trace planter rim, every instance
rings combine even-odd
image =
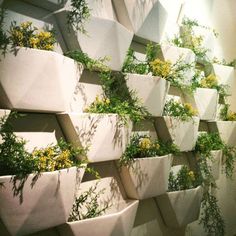
[[[226,123],[224,124],[229,123],[227,124],[232,123],[234,123],[232,122],[236,123],[236,121],[227,121],[217,120],[214,120],[210,121],[206,121],[209,123]]]
[[[127,204],[123,209],[117,212],[113,213],[111,213],[100,216],[93,218],[86,219],[77,221],[70,222],[66,222],[65,224],[72,225],[84,222],[94,221],[93,220],[98,218],[101,219],[105,219],[112,216],[120,215],[128,209],[135,205],[139,203],[139,200],[129,200],[124,203]]]
[[[173,155],[170,153],[165,155],[159,156],[148,157],[138,158],[132,158],[134,161],[143,160],[158,159],[160,159],[171,156]]]
[[[125,75],[134,75],[142,77],[147,77],[147,76],[151,78],[149,79],[160,79],[164,80],[169,83],[171,83],[162,77],[158,76],[157,76],[150,74],[145,74],[131,73],[122,73]]]
[[[71,169],[81,169],[86,168],[86,166],[82,167],[79,167],[73,166],[71,167],[62,169],[53,171],[41,172],[40,171],[39,175],[43,174],[46,175],[52,175],[56,173],[57,172],[66,172],[70,170]],[[3,175],[5,176],[0,176],[0,180],[2,179],[11,178],[17,175]],[[28,177],[31,176],[37,175],[37,173],[31,173],[27,175]]]
[[[181,121],[178,117],[172,116],[159,116],[156,118],[161,118],[165,119],[166,118],[170,118],[174,119],[179,120]],[[190,117],[190,119],[186,121],[182,121],[182,122],[188,122],[192,120],[199,120],[201,119],[197,116],[192,116],[194,117]]]
[[[197,186],[197,187],[189,189],[176,191],[166,192],[167,195],[171,195],[177,193],[184,193],[192,191],[192,190],[196,190],[196,191],[200,189],[203,190],[202,186]]]

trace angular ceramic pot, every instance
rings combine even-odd
[[[157,203],[164,221],[167,226],[173,228],[179,228],[185,226],[190,223],[198,219],[200,211],[202,195],[203,195],[203,190],[201,186],[197,187],[197,188],[180,191],[169,192],[159,196],[154,199],[158,202]]]
[[[72,28],[68,31],[68,27],[66,24],[66,20],[67,10],[65,9],[57,13],[56,16],[64,38],[69,50],[75,50],[79,48],[85,53],[87,53],[92,59],[97,59],[105,57],[109,57],[107,64],[112,70],[120,71],[122,67],[123,63],[125,59],[126,53],[131,43],[133,37],[133,33],[128,30],[114,19],[102,18],[97,16],[91,15],[89,21],[85,24],[85,28],[88,34],[83,34],[76,30]]]
[[[163,111],[166,99],[166,97],[168,93],[170,83],[164,79],[163,79],[159,77],[154,77],[150,75],[127,74],[126,74],[126,78],[127,80],[126,82],[129,89],[135,91],[137,95],[138,98],[140,98],[144,106],[152,116],[161,116]]]
[[[93,235],[100,236],[129,236],[131,232],[135,218],[138,205],[138,200],[131,201],[131,200],[119,206],[121,207],[115,212],[101,216],[89,219],[85,219],[80,221],[68,222],[58,227],[57,228],[61,236],[89,236]]]
[[[136,158],[131,164],[127,166],[120,166],[120,174],[123,185],[127,194],[129,198],[141,200],[157,196],[166,192],[168,188],[168,179],[172,161],[173,158],[172,155],[168,155],[164,156],[156,157]]]
[[[201,88],[197,88],[193,95],[193,96],[186,94],[185,95],[185,101],[191,104],[194,108],[198,110],[198,113],[201,120],[214,120],[216,117],[217,112],[218,98],[219,98],[218,93],[216,89]]]
[[[165,116],[161,117],[157,117],[155,120],[155,124],[157,131],[158,137],[162,140],[166,142],[167,141],[171,141],[179,147],[182,152],[190,151],[194,149],[197,139],[199,123],[199,119],[198,117],[194,117],[187,121],[181,121],[180,119],[173,117],[168,116]]]
[[[206,124],[208,124],[209,132],[214,132],[212,133],[218,132],[222,141],[226,143],[227,145],[231,146],[235,146],[236,144],[236,121],[210,121]]]
[[[208,161],[208,164],[211,168],[211,172],[214,179],[214,180],[218,180],[220,176],[221,165],[222,161],[222,150],[214,150],[216,151],[211,151],[212,159]]]
[[[82,145],[84,148],[88,147],[87,157],[90,162],[98,162],[102,161],[115,160],[120,158],[122,154],[125,149],[130,137],[132,127],[131,122],[126,125],[122,125],[120,118],[117,114],[113,114],[75,113],[62,113],[58,114],[58,118],[59,122],[68,141],[80,146]]]
[[[0,97],[1,95],[0,107],[5,108],[19,110],[51,112],[61,112],[69,110],[71,100],[76,86],[76,82],[83,70],[83,66],[66,57],[55,52],[28,48],[19,48],[16,56],[14,53],[8,53],[0,58],[0,69],[1,73],[0,84]]]
[[[44,172],[34,181],[35,174],[30,174],[25,181],[17,181],[15,186],[13,183],[12,178],[15,176],[4,176],[0,177],[0,182],[4,183],[0,190],[0,217],[3,223],[12,236],[26,235],[49,228],[65,223],[67,220],[73,204],[77,186],[76,185],[82,178],[85,169],[79,169],[79,173],[75,167],[52,172]],[[23,187],[18,194],[13,190],[17,190],[14,186],[19,187],[23,182]]]

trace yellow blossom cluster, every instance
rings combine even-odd
[[[43,149],[35,149],[32,153],[33,158],[36,158],[38,162],[38,169],[41,171],[54,171],[59,169],[68,168],[72,166],[73,164],[72,160],[70,160],[70,158],[71,154],[69,150],[65,150],[61,151],[56,150],[53,146],[48,147]]]
[[[156,59],[150,63],[151,69],[154,75],[159,76],[165,78],[170,74],[171,70],[171,62],[169,60],[165,61],[159,60],[161,59]]]
[[[217,76],[213,75],[215,74],[211,74],[209,75],[203,79],[202,79],[200,83],[201,87],[206,88],[213,88],[218,85],[218,80]]]
[[[186,111],[186,113],[187,111],[189,115],[192,116],[196,116],[198,113],[198,111],[192,107],[193,106],[189,103],[184,103],[183,105]]]
[[[230,111],[229,111],[227,115],[227,120],[230,121],[236,121],[236,112]]]
[[[152,143],[150,139],[151,138],[142,138],[139,143],[139,147],[142,149],[150,149],[152,145]]]
[[[193,181],[195,181],[195,175],[193,171],[189,171],[188,174],[189,178]]]
[[[84,112],[91,112],[98,107],[109,106],[110,104],[110,99],[106,98],[105,97],[101,98],[98,96],[96,96],[95,100],[89,107],[84,109]]]
[[[54,49],[54,45],[56,41],[54,36],[52,32],[44,31],[38,31],[38,27],[33,27],[32,22],[27,21],[22,23],[18,26],[16,25],[12,25],[10,29],[10,38],[14,46],[27,47],[38,49],[47,50],[52,50]]]

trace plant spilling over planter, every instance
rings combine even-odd
[[[202,59],[203,60],[209,60],[207,57],[207,52],[211,51],[210,50],[204,47],[203,43],[204,37],[204,35],[196,35],[194,31],[194,27],[199,27],[211,31],[211,29],[216,37],[217,33],[213,30],[208,27],[200,25],[196,20],[192,20],[186,17],[185,17],[182,22],[182,28],[179,35],[176,35],[175,38],[170,41],[175,45],[179,47],[188,48],[192,50],[198,58]]]
[[[61,236],[67,235],[68,236],[77,236],[81,235],[86,236],[94,235],[101,236],[108,236],[112,235],[117,236],[126,236],[130,235],[133,225],[138,205],[138,201],[122,200],[118,202],[117,199],[114,199],[114,189],[111,188],[117,187],[113,179],[111,183],[109,178],[103,178],[94,183],[94,181],[85,182],[81,185],[81,189],[77,192],[78,196],[75,201],[68,222],[64,224],[57,227],[58,231]],[[102,185],[108,181],[110,182],[110,189]],[[115,195],[120,194],[119,190],[117,188],[116,191]]]
[[[127,147],[120,161],[120,175],[128,197],[136,199],[144,199],[157,196],[166,192],[168,183],[168,177],[172,161],[172,154],[178,154],[179,150],[177,146],[171,143],[164,143],[158,140],[152,141],[149,136],[145,135],[141,135],[135,134],[131,139],[130,143]]]
[[[17,137],[14,133],[8,119],[16,115],[12,113],[7,117],[3,117],[0,121],[0,132],[2,139],[0,146],[0,182],[2,186],[0,189],[0,216],[4,224],[12,235],[23,235],[28,234],[52,227],[66,222],[68,215],[73,203],[76,186],[78,179],[76,167],[85,168],[84,162],[79,160],[78,157],[85,154],[85,150],[81,148],[75,148],[61,139],[56,145],[50,145],[43,149],[36,149],[30,154],[25,148],[25,141]],[[80,176],[84,171],[80,170]]]
[[[177,173],[170,171],[169,182],[169,189],[168,187],[169,192],[159,196],[156,199],[165,223],[169,227],[177,228],[182,227],[198,219],[199,215],[202,196],[203,190],[202,192],[202,187],[199,186],[199,182],[198,175],[192,171],[186,166],[182,166]]]
[[[139,60],[135,55],[134,50],[130,49],[127,53],[126,59],[123,65],[122,71],[126,73],[143,74],[150,74],[155,76],[159,76],[165,79],[170,82],[173,86],[181,88],[186,88],[184,75],[187,71],[192,68],[192,65],[185,62],[181,57],[173,64],[169,60],[165,61],[161,60],[158,56],[160,49],[160,44],[155,44],[149,43],[146,48],[146,57],[145,61]]]
[[[12,50],[17,50],[16,47],[24,47],[37,49],[53,51],[56,41],[53,30],[48,31],[40,30],[37,27],[33,26],[33,23],[29,21],[24,22],[19,25],[17,25],[15,21],[11,23],[10,28],[8,31],[9,35],[5,34],[1,29],[1,34],[4,39],[1,43],[1,49],[4,49],[4,53],[6,52],[8,44]],[[1,14],[2,18],[0,19],[1,23],[0,24],[2,24],[4,19],[4,13],[2,9]]]
[[[107,71],[109,72],[104,72],[100,74],[104,94],[102,98],[98,98],[84,111],[91,113],[116,113],[120,116],[124,123],[126,123],[128,117],[134,122],[138,122],[144,119],[144,117],[148,116],[149,114],[146,109],[146,108],[141,105],[141,103],[134,93],[127,88],[126,83],[125,77],[122,73],[118,72],[113,72]]]
[[[187,103],[185,103],[183,104],[177,101],[174,101],[174,99],[170,99],[170,100],[166,102],[164,109],[163,115],[165,116],[169,116],[176,117],[182,121],[187,121],[191,119],[192,117],[197,115],[198,113],[198,111],[193,108],[191,104]]]

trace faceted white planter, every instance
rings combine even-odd
[[[193,95],[193,96],[186,94],[185,95],[185,102],[187,102],[191,104],[194,108],[198,110],[198,113],[201,120],[214,120],[216,117],[217,112],[218,96],[219,98],[218,93],[216,89],[201,88],[197,88]]]
[[[100,114],[78,113],[61,113],[63,114],[58,114],[58,118],[67,139],[71,142],[77,145],[90,148],[87,153],[87,157],[90,162],[98,162],[102,161],[115,160],[120,158],[125,148],[131,134],[132,125],[120,125],[121,120],[117,114]]]
[[[32,4],[42,8],[44,8],[50,11],[54,11],[59,9],[63,7],[66,3],[69,0],[46,0],[42,1],[34,0],[23,0],[25,1]]]
[[[82,65],[75,62],[71,59],[54,52],[42,50],[25,48],[20,48],[16,56],[12,53],[7,53],[5,57],[0,57],[0,69],[1,73],[0,84],[0,97],[1,95],[0,107],[12,109],[33,111],[54,112],[68,111],[70,104],[76,85],[76,81],[79,77],[83,69]]]
[[[166,192],[168,188],[168,179],[172,161],[172,155],[168,155],[164,156],[156,157],[136,158],[131,164],[127,166],[120,166],[120,174],[123,185],[127,194],[129,198],[135,199],[139,199],[139,200],[153,197],[157,196]]]
[[[163,44],[159,47],[161,48],[160,57],[162,59],[166,61],[167,60],[171,61],[172,64],[176,63],[176,61],[180,58],[184,63],[189,64],[195,63],[195,54],[189,49],[185,48],[181,48],[174,46],[166,44]],[[184,79],[183,83],[191,83],[193,75],[194,75],[194,70],[191,68],[184,72]]]
[[[166,96],[168,92],[170,83],[164,79],[163,79],[159,77],[154,77],[150,75],[127,74],[126,74],[127,84],[128,88],[136,92],[138,98],[140,98],[142,103],[143,103],[143,106],[147,108],[148,112],[153,116],[161,116],[163,111],[166,99]]]
[[[208,163],[211,167],[211,172],[214,179],[214,180],[218,180],[220,176],[221,165],[222,155],[222,150],[217,150],[215,151],[211,151],[212,159],[213,160],[209,160]]]
[[[129,236],[132,229],[135,218],[138,205],[138,201],[128,201],[120,205],[118,210],[109,214],[89,219],[81,220],[82,221],[68,222],[58,227],[59,234],[62,236],[89,236],[93,235],[100,236]]]
[[[98,59],[103,57],[108,56],[110,60],[106,63],[111,69],[119,71],[121,70],[127,51],[131,43],[133,37],[133,33],[128,30],[123,26],[116,21],[112,19],[107,19],[94,16],[91,16],[85,27],[88,35],[83,34],[72,29],[68,32],[68,26],[65,24],[67,11],[65,10],[56,14],[57,19],[60,26],[62,30],[63,35],[69,50],[81,49],[83,52],[88,54],[91,58]]]
[[[236,144],[236,121],[212,121],[208,122],[208,127],[210,132],[218,132],[222,141],[226,143],[227,145],[231,146],[235,146]]]
[[[194,117],[188,121],[181,121],[180,119],[173,117],[167,116],[163,116],[165,117],[157,117],[155,120],[155,124],[159,138],[164,141],[171,141],[179,147],[182,152],[194,150],[193,149],[197,140],[198,129],[199,125],[199,119],[198,117]]]
[[[173,1],[162,0],[158,1],[156,0],[150,1],[128,0],[121,0],[119,1],[113,0],[113,3],[116,10],[118,20],[122,24],[127,28],[135,33],[138,38],[144,39],[148,41],[160,42],[166,35],[167,31],[173,32],[174,28],[179,12],[181,5],[181,1],[177,0],[173,2]]]
[[[200,211],[201,201],[203,193],[202,187],[197,187],[197,188],[180,191],[169,192],[159,196],[155,198],[157,202],[159,208],[164,221],[167,226],[173,228],[179,228],[185,226],[190,223],[198,219]]]
[[[22,192],[22,204],[20,200],[21,195],[14,196],[13,194],[14,186],[12,182],[12,176],[4,176],[0,177],[0,182],[4,182],[4,186],[0,188],[0,217],[3,223],[11,234],[12,235],[26,235],[65,223],[67,220],[73,204],[76,188],[79,178],[80,182],[85,169],[79,169],[80,173],[77,173],[77,167],[72,167],[72,168],[51,172],[43,172],[32,186],[33,177],[36,175],[30,174],[24,184]],[[17,181],[17,187],[21,182]]]

